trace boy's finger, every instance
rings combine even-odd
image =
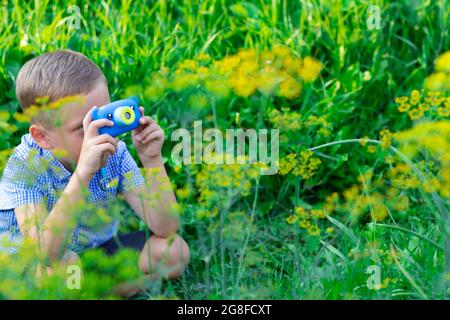
[[[152,140],[157,139],[164,139],[164,132],[161,130],[159,130],[152,133],[145,138],[144,139],[142,142],[144,144],[145,144]]]
[[[117,147],[119,141],[108,134],[102,134],[92,139],[91,142],[93,145],[97,145],[105,143],[109,143]]]
[[[109,126],[113,126],[114,124],[114,122],[107,119],[97,119],[99,120],[92,121],[89,125],[89,127],[86,133],[87,136],[90,137],[94,137],[98,135],[98,129],[102,127]]]
[[[141,125],[148,124],[156,124],[156,121],[149,116],[145,116],[140,118],[139,122]]]
[[[161,129],[160,128],[158,125],[157,125],[153,123],[143,129],[142,130],[139,134],[135,135],[135,138],[139,141],[143,140],[147,136],[153,132]]]
[[[147,117],[141,117],[139,120],[140,125],[150,124],[151,122],[149,118]]]
[[[95,108],[97,108],[97,106],[95,106],[91,108],[85,116],[83,120],[82,126],[83,125],[84,132],[88,132],[87,131],[89,127],[89,123],[91,122],[92,118],[92,113]]]

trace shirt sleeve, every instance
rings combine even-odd
[[[42,192],[38,188],[39,184],[35,175],[23,161],[13,156],[9,160],[4,170],[0,184],[0,210],[8,210],[17,208],[27,204],[35,204],[42,203],[44,199]]]
[[[131,190],[144,184],[145,180],[138,166],[127,149],[124,143],[121,141],[118,143],[123,145],[118,147],[123,148],[123,153],[120,162],[120,174],[119,179],[118,192],[123,193]]]

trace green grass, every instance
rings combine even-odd
[[[414,123],[397,111],[393,99],[423,87],[423,81],[433,70],[433,61],[449,48],[449,1],[351,1],[317,0],[308,1],[268,0],[242,2],[222,0],[186,1],[36,1],[32,2],[3,0],[0,7],[0,92],[0,109],[15,113],[19,108],[14,89],[14,79],[24,62],[46,51],[67,48],[82,52],[95,61],[106,75],[112,99],[123,98],[127,90],[148,81],[154,72],[164,66],[173,70],[178,62],[206,52],[216,61],[241,48],[269,49],[278,43],[287,46],[298,56],[312,55],[324,64],[324,70],[313,84],[304,88],[301,98],[292,102],[274,99],[269,107],[285,106],[306,116],[310,114],[325,116],[333,126],[332,136],[320,141],[313,129],[299,139],[306,148],[336,140],[378,136],[381,129],[388,128],[394,132],[410,128]],[[250,195],[237,198],[228,211],[221,213],[223,219],[196,220],[197,201],[193,196],[184,203],[182,234],[191,247],[191,264],[181,279],[152,287],[141,298],[174,297],[190,299],[251,298],[296,299],[386,299],[447,298],[444,269],[443,233],[435,219],[436,209],[418,192],[408,193],[411,204],[407,210],[392,215],[382,223],[388,226],[370,224],[370,215],[353,224],[346,214],[335,216],[326,224],[335,228],[335,236],[319,238],[309,236],[299,228],[286,223],[285,218],[295,205],[320,203],[332,192],[341,192],[355,183],[360,173],[370,169],[381,177],[388,169],[380,154],[368,154],[360,144],[323,148],[321,158],[325,163],[309,182],[277,175],[262,177],[257,185],[254,181]],[[218,124],[221,129],[228,128],[236,112],[240,112],[248,128],[257,126],[254,105],[244,99],[233,102],[219,113]],[[143,96],[143,103],[149,113],[156,116],[168,134],[182,123],[174,119],[164,103]],[[399,279],[382,290],[369,290],[366,285],[369,265],[380,265],[382,280],[389,277]],[[392,247],[403,254],[397,262],[375,250],[359,260],[348,254],[353,250],[367,248],[369,242],[375,242],[387,253]],[[18,123],[18,132],[0,132],[0,150],[12,149],[28,127]],[[369,30],[366,25],[368,5],[374,2],[381,7],[381,30]],[[176,174],[169,159],[167,167],[174,184],[180,188],[193,179],[187,170]],[[75,3],[81,11],[80,29],[69,29],[67,8]],[[123,230],[139,229],[126,209]],[[181,98],[173,96],[171,110],[186,108]],[[283,152],[297,148],[293,139],[281,146]],[[209,109],[199,115],[204,119],[212,115]],[[170,157],[169,142],[164,155]],[[233,219],[232,212],[244,212]]]

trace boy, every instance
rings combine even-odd
[[[19,72],[16,82],[16,93],[23,110],[34,104],[37,98],[47,96],[50,103],[68,96],[84,96],[84,104],[69,103],[54,111],[62,118],[59,124],[51,124],[47,116],[38,115],[31,121],[28,134],[24,135],[20,144],[9,158],[0,183],[0,236],[13,243],[28,238],[38,241],[47,261],[47,271],[51,273],[53,263],[63,261],[68,264],[79,261],[78,254],[90,248],[101,247],[108,254],[113,254],[120,246],[133,248],[140,251],[139,264],[140,270],[154,278],[158,276],[173,278],[180,275],[189,261],[189,248],[185,241],[176,234],[179,224],[178,216],[172,214],[176,200],[162,162],[161,151],[164,140],[164,132],[148,115],[140,118],[140,127],[132,132],[132,139],[143,167],[157,174],[147,183],[123,142],[106,134],[98,135],[99,127],[114,125],[112,121],[105,119],[92,121],[91,114],[94,108],[110,103],[109,93],[105,77],[100,69],[90,60],[82,54],[68,50],[61,50],[39,56],[27,62]],[[99,227],[92,227],[69,210],[84,198],[83,189],[89,190],[91,207],[107,207],[110,199],[120,193],[135,212],[146,224],[154,234],[147,240],[144,232],[115,236],[118,225],[117,218]],[[156,203],[139,196],[157,194]],[[49,164],[43,173],[39,161],[45,161]],[[56,150],[63,150],[66,155],[57,159]],[[167,270],[166,274],[157,274],[157,270]],[[107,176],[99,173],[102,167]],[[118,181],[115,186],[107,182]],[[44,270],[39,264],[37,272]],[[141,115],[145,109],[140,107]]]

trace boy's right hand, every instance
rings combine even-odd
[[[92,111],[98,107],[93,107],[86,115],[83,122],[84,137],[77,166],[76,171],[81,178],[87,182],[106,164],[110,155],[114,154],[118,144],[118,140],[107,134],[98,135],[98,129],[105,126],[113,126],[115,123],[107,119],[101,119],[92,121]]]

